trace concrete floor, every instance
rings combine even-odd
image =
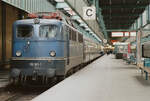
[[[32,100],[35,101],[85,101],[149,101],[150,99],[150,81],[146,81],[141,75],[134,65],[130,65],[126,64],[123,60],[116,60],[113,55],[108,55],[110,56],[105,55],[92,63],[80,71],[71,76],[55,86],[34,99]]]

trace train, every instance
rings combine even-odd
[[[86,64],[103,55],[101,51],[101,49],[102,45],[99,43],[94,41],[88,37],[85,36],[70,23],[65,19],[64,21],[61,17],[61,16],[56,13],[50,13],[47,15],[43,15],[31,14],[30,13],[29,18],[15,21],[13,25],[12,52],[11,64],[10,77],[10,82],[14,84],[19,83],[25,84],[26,82],[31,81],[40,81],[44,84],[48,83],[51,78],[55,78],[59,80],[63,79],[72,72],[74,68],[78,68],[78,69],[85,64]]]

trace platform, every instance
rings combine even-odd
[[[95,61],[80,71],[71,76],[58,84],[52,88],[51,88],[39,96],[32,100],[33,101],[144,101],[149,101],[150,99],[150,81],[146,81],[141,75],[138,69],[133,65],[129,65],[121,59],[117,59],[112,55],[104,55],[104,56]]]

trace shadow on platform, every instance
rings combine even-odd
[[[145,78],[144,77],[139,75],[140,76],[134,76],[135,79],[141,84],[146,87],[150,87],[150,80],[145,80]]]

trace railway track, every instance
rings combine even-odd
[[[5,99],[4,101],[29,101],[33,99],[35,97],[39,95],[40,94],[26,94],[28,95],[24,94],[20,94],[18,93],[13,95],[12,95]]]
[[[35,97],[39,95],[48,89],[50,88],[46,88],[40,87],[42,88],[36,87],[32,88],[34,87],[21,87],[15,86],[17,87],[9,85],[8,87],[4,88],[0,88],[0,101],[29,101],[33,99]]]
[[[48,89],[52,87],[56,84],[60,82],[51,82],[51,84],[46,87],[36,86],[36,87],[32,85],[33,86],[29,85],[31,86],[17,86],[9,85],[5,87],[1,88],[0,89],[0,101],[29,101],[33,99],[35,97],[39,95]],[[87,64],[83,66],[79,69],[81,69],[83,68],[87,65],[89,64]],[[77,69],[76,73],[78,71]],[[73,71],[72,75],[74,73]]]
[[[8,97],[3,100],[5,101],[15,101],[21,97],[23,95],[21,94],[14,94],[10,96],[8,96]]]

